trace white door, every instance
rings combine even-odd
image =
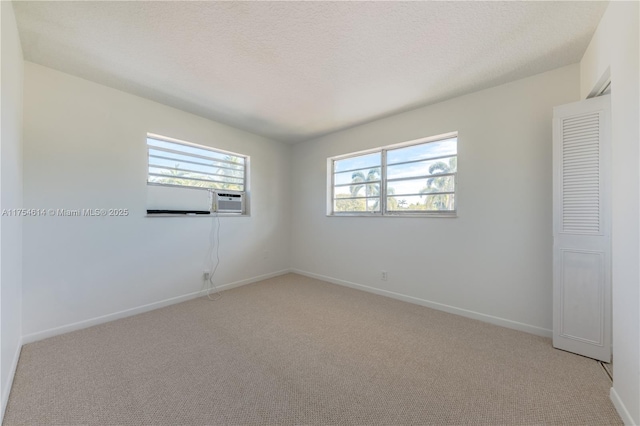
[[[611,173],[610,152],[610,95],[599,97],[554,108],[553,133],[553,307],[553,347],[607,362],[611,361],[611,203],[610,177]]]

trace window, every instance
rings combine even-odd
[[[399,215],[408,214],[419,215],[440,214],[455,215],[456,209],[457,143],[457,134],[454,133],[380,148],[361,153],[354,153],[328,159],[330,179],[330,197],[328,211],[331,215]]]
[[[207,189],[221,189],[239,191],[246,191],[247,169],[247,163],[248,157],[238,154],[214,149],[207,147],[174,140],[156,135],[147,134],[148,160],[148,184]]]

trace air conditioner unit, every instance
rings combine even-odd
[[[214,192],[213,209],[214,212],[223,213],[244,213],[245,197],[245,192],[234,192],[221,190]]]

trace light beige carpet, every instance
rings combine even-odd
[[[302,425],[429,425],[492,425],[539,424],[604,425],[622,424],[608,397],[611,384],[603,368],[595,361],[551,348],[551,340],[292,274],[223,292],[225,297],[215,302],[202,298],[24,346],[4,421],[4,425]]]

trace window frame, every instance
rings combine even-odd
[[[243,191],[220,188],[213,188],[171,184],[158,182],[149,182],[150,175],[149,173],[150,163],[149,165],[150,155],[149,151],[152,147],[146,141],[147,157],[147,185],[200,190],[211,191],[224,191],[248,194],[249,190],[249,170],[250,156],[234,152],[211,147],[165,136],[153,133],[147,133],[145,141],[150,139],[177,144],[213,152],[219,154],[230,155],[244,159],[242,183]],[[179,155],[187,156],[192,155],[189,153],[182,153]]]
[[[459,135],[456,131],[394,144],[340,155],[327,158],[327,180],[326,215],[332,217],[443,217],[454,218],[458,216],[459,205],[458,194],[459,185],[458,170],[450,175],[454,175],[454,186],[453,193],[455,210],[421,211],[387,211],[387,204],[387,152],[392,150],[431,143],[449,139],[456,138],[456,162],[459,154]],[[350,212],[334,212],[335,170],[335,162],[346,159],[366,155],[380,152],[380,192],[379,196],[380,212],[368,212],[364,211]]]

